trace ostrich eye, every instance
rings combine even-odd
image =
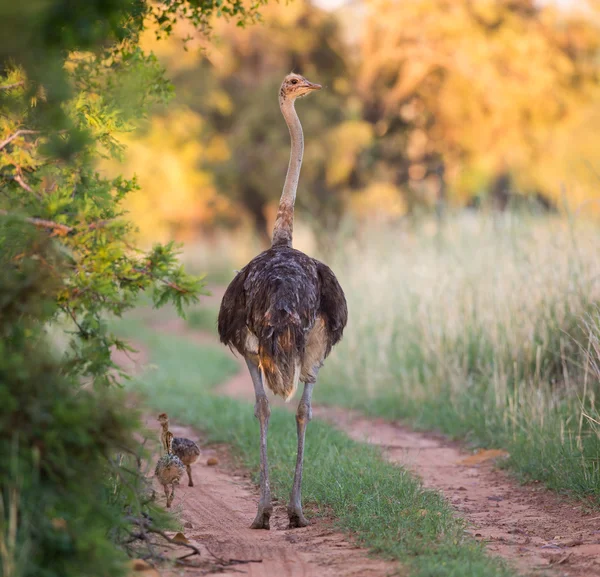
[[[292,78],[291,83],[295,85],[296,83],[297,85],[298,81],[297,79],[293,79]]]

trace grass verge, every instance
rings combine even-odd
[[[478,446],[506,448],[511,454],[507,465],[524,480],[537,480],[558,491],[578,497],[594,507],[600,506],[600,382],[593,370],[597,364],[593,346],[598,337],[597,319],[600,300],[600,235],[595,225],[558,218],[533,218],[508,215],[487,220],[480,216],[449,219],[441,232],[430,222],[414,229],[378,229],[339,244],[344,249],[327,259],[338,275],[349,302],[350,320],[343,340],[320,373],[319,400],[392,419],[406,419],[418,428],[440,430]]]
[[[202,307],[197,307],[190,310],[187,315],[187,324],[191,329],[200,330],[216,334],[217,320],[219,310],[218,307],[204,306]]]
[[[375,448],[355,442],[325,423],[315,420],[308,428],[303,494],[307,509],[314,515],[333,513],[340,528],[349,533],[362,545],[387,558],[397,560],[402,564],[401,572],[417,577],[507,577],[512,574],[502,561],[487,556],[483,547],[465,534],[463,521],[454,518],[451,508],[438,493],[425,489],[407,472],[384,461]],[[214,395],[210,390],[237,370],[237,366],[224,349],[209,346],[201,347],[183,338],[152,334],[140,323],[128,322],[120,325],[119,333],[147,346],[154,367],[132,384],[155,410],[166,411],[175,419],[204,431],[211,442],[222,442],[231,445],[247,467],[256,473],[258,462],[258,425],[249,404]],[[274,409],[272,414],[269,435],[269,453],[274,497],[287,501],[290,490],[296,450],[295,419],[286,411]]]

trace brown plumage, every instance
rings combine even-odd
[[[298,427],[298,456],[293,488],[288,511],[291,528],[309,524],[302,514],[301,501],[302,468],[305,430],[311,415],[311,395],[320,367],[334,345],[340,340],[347,321],[347,306],[343,291],[330,267],[292,248],[294,205],[303,152],[303,132],[293,104],[295,99],[321,87],[296,74],[290,74],[284,79],[279,96],[280,107],[290,132],[292,147],[288,169],[274,229],[272,247],[257,256],[238,273],[227,288],[222,300],[218,318],[218,329],[221,341],[241,354],[246,360],[254,385],[256,397],[255,413],[260,422],[261,440],[261,494],[257,515],[251,527],[268,529],[272,509],[267,465],[266,440],[270,411],[263,383],[275,394],[291,400],[300,380],[306,385],[296,415]]]
[[[188,486],[194,486],[191,469],[191,465],[196,462],[200,454],[200,450],[197,444],[190,439],[178,437],[174,437],[172,443],[172,451],[182,462],[185,465],[188,477]],[[158,417],[158,421],[160,422],[162,429],[161,439],[164,445],[167,431],[169,431],[169,421],[166,413],[161,413]]]
[[[260,366],[267,385],[272,392],[289,400],[295,391],[298,381],[315,383],[318,370],[334,345],[340,340],[347,320],[347,308],[343,292],[330,267],[288,246],[276,246],[258,255],[236,275],[224,294],[218,318],[218,328],[221,341],[237,350],[244,358],[253,360]]]
[[[178,484],[185,470],[185,466],[177,456],[173,454],[172,450],[173,434],[168,430],[163,437],[163,442],[166,454],[159,459],[155,468],[155,476],[163,487],[166,498],[166,507],[170,507],[174,498],[174,485]]]

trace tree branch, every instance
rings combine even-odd
[[[34,194],[39,197],[39,196],[24,180],[20,174],[15,175],[13,178],[22,188],[31,193]]]
[[[79,323],[76,317],[74,311],[67,305],[65,305],[60,307],[62,310],[67,312],[70,316],[72,320],[82,336],[87,336],[88,332],[85,330],[83,328]]]
[[[3,141],[0,142],[0,150],[4,148],[7,145],[13,140],[18,137],[22,135],[31,134],[39,134],[39,131],[35,130],[18,129],[13,135],[12,135],[7,138]]]
[[[225,571],[226,567],[229,571],[236,571],[231,568],[233,565],[255,563],[262,563],[263,559],[224,559],[216,555],[204,544],[209,554],[215,559],[215,564],[207,560],[201,565],[189,563],[187,559],[193,556],[198,556],[202,557],[202,553],[195,545],[176,540],[167,535],[165,532],[153,526],[150,520],[145,516],[141,517],[127,516],[126,520],[139,529],[139,532],[129,532],[130,537],[124,543],[129,544],[137,540],[145,541],[150,549],[151,542],[148,534],[153,534],[157,535],[172,545],[185,547],[189,549],[189,553],[174,559],[176,564],[188,567],[194,567],[200,569],[206,567],[209,571],[201,573],[202,575]],[[151,549],[149,557],[154,559],[165,560],[162,555],[155,555]]]
[[[13,88],[19,87],[24,85],[24,81],[20,81],[18,82],[6,85],[0,85],[0,90],[9,90]]]
[[[22,171],[20,166],[16,166],[16,174],[13,178],[23,189],[30,193],[34,195],[40,200],[42,200],[42,195],[37,192],[38,191],[33,190],[31,186],[27,183],[23,177]]]
[[[67,225],[55,222],[50,220],[33,217],[22,217],[12,214],[5,210],[0,209],[0,215],[5,216],[14,216],[21,219],[25,222],[29,223],[39,228],[47,229],[62,235],[64,236],[72,233],[77,232],[77,228]],[[90,223],[86,228],[87,231],[97,230],[106,226],[111,221],[107,220]]]
[[[142,269],[138,268],[133,268],[134,272],[148,276],[154,280],[160,281],[170,288],[171,288],[183,294],[191,293],[190,291],[172,282],[158,277],[146,268]]]
[[[146,519],[142,519],[134,517],[129,517],[126,519],[141,529],[142,533],[153,533],[158,535],[170,543],[179,546],[185,547],[191,550],[195,555],[201,556],[201,551],[195,546],[189,543],[174,540],[161,530],[152,526],[151,522]]]
[[[63,235],[67,235],[75,230],[73,227],[48,220],[32,217],[20,217],[16,215],[12,214],[5,210],[0,209],[0,215],[5,216],[15,216],[22,219],[23,221],[31,224],[39,228],[48,229]]]

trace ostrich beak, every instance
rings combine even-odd
[[[310,90],[319,90],[323,87],[319,84],[317,84],[306,81],[306,88]]]

